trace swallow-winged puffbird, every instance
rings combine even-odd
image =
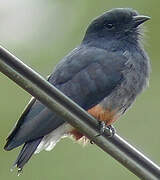
[[[137,11],[129,8],[117,8],[106,12],[92,21],[87,29],[84,37],[80,45],[78,46],[62,59],[54,69],[48,80],[53,85],[79,105],[90,114],[108,126],[114,123],[131,105],[134,101],[137,95],[142,92],[143,89],[147,87],[149,79],[150,66],[149,59],[145,51],[141,42],[142,36],[141,24],[150,19],[148,16],[139,15]],[[23,167],[28,161],[34,153],[37,153],[44,149],[47,150],[51,150],[62,137],[71,136],[78,140],[84,138],[84,135],[69,124],[61,117],[46,107],[39,101],[33,98],[30,102],[12,131],[8,137],[4,149],[8,151],[24,144],[22,149],[14,164],[20,172]]]

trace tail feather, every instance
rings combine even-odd
[[[13,167],[17,167],[18,169],[18,174],[19,176],[24,166],[28,161],[31,157],[35,151],[42,139],[43,138],[41,138],[31,141],[25,143],[22,149],[13,165]]]

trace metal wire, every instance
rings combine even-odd
[[[160,180],[160,167],[159,167],[149,159],[132,146],[118,135],[116,133],[112,138],[108,137],[109,131],[106,131],[102,136],[94,137],[99,133],[97,120],[90,115],[75,103],[67,97],[37,73],[30,68],[17,58],[8,51],[2,47],[0,47],[0,71],[14,81],[20,86],[28,92],[39,100],[49,108],[67,121],[73,126],[83,133],[96,144],[102,149],[109,154],[127,168],[141,179],[146,180]]]

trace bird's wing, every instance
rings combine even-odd
[[[110,53],[102,49],[81,47],[74,50],[59,63],[49,78],[49,82],[57,87],[61,91],[86,110],[90,109],[92,107],[97,104],[112,92],[114,88],[120,84],[123,80],[123,71],[127,60],[125,56],[116,56],[116,54]],[[60,117],[50,110],[37,100],[34,100],[25,111],[18,122],[15,128],[8,138],[7,143],[5,147],[6,150],[10,150],[26,142],[42,137],[55,129],[66,121]]]
[[[11,132],[6,139],[7,140],[12,139],[15,134],[17,129],[20,127],[23,122],[23,121],[30,110],[33,104],[35,103],[36,99],[33,97],[32,97],[29,102],[26,106],[21,116],[11,131]]]

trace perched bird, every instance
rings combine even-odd
[[[150,68],[149,59],[141,43],[142,33],[140,25],[151,18],[147,16],[139,15],[137,11],[129,8],[117,8],[106,12],[92,21],[87,30],[81,44],[63,58],[53,71],[48,80],[52,84],[84,109],[87,111],[101,122],[104,122],[108,126],[114,123],[131,105],[134,101],[137,95],[148,85]],[[15,127],[8,137],[4,149],[8,151],[19,146],[24,145],[14,165],[18,167],[19,173],[34,153],[37,153],[44,149],[47,150],[51,150],[62,137],[72,136],[77,140],[84,138],[83,134],[70,125],[58,115],[53,112],[46,107],[39,101],[34,98],[32,99],[20,118]]]

